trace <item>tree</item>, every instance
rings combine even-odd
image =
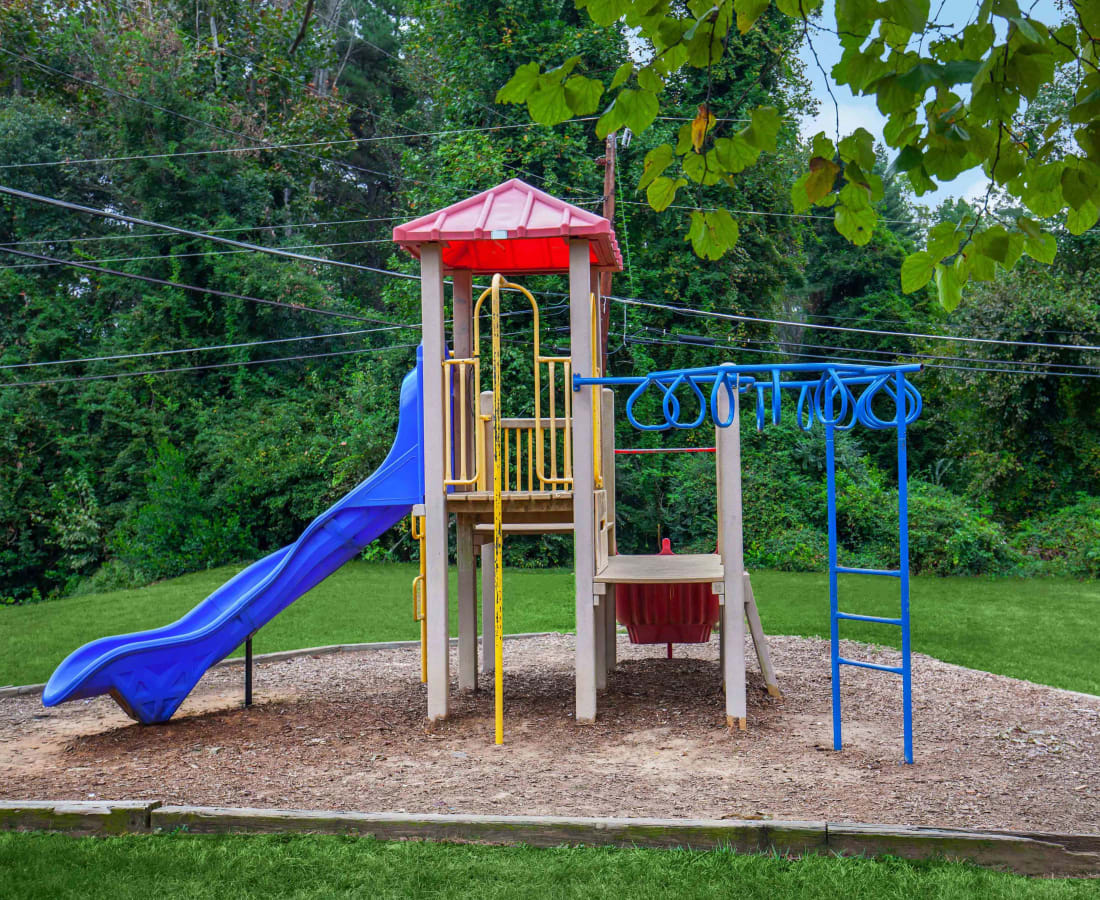
[[[843,53],[831,76],[858,94],[873,96],[888,121],[883,136],[895,155],[892,168],[905,174],[918,196],[980,165],[994,187],[1026,208],[1010,224],[985,222],[993,187],[978,215],[969,221],[942,223],[929,231],[925,249],[907,255],[900,275],[904,291],[912,292],[934,280],[943,307],[954,309],[968,281],[991,281],[1026,255],[1048,264],[1056,253],[1055,228],[1081,235],[1100,218],[1100,66],[1100,4],[1068,0],[1062,24],[1042,23],[1012,0],[979,0],[964,26],[940,24],[926,0],[838,0],[831,28],[839,37]],[[496,95],[499,102],[524,104],[535,121],[553,123],[602,111],[595,128],[599,136],[626,126],[638,134],[653,125],[670,91],[691,69],[710,71],[728,54],[734,28],[744,35],[762,27],[769,0],[688,0],[684,4],[643,0],[575,0],[599,26],[631,28],[644,48],[606,80],[578,54],[544,70],[537,61],[522,65]],[[674,140],[651,149],[639,184],[656,210],[666,209],[689,184],[732,184],[766,152],[774,151],[781,119],[773,105],[751,105],[745,93],[725,97],[711,93]],[[876,172],[872,136],[863,128],[845,136],[814,135],[809,165],[790,191],[796,211],[817,206],[832,208],[835,230],[858,246],[873,236],[885,187]],[[739,225],[727,209],[690,211],[688,237],[698,255],[718,259],[738,242]],[[1049,122],[1028,121],[1027,110],[1058,73],[1067,85],[1064,115]],[[795,21],[808,41],[824,0],[774,0],[779,13]],[[766,45],[756,64],[757,79],[765,79],[781,56],[779,48]],[[722,127],[723,119],[748,118],[744,128]]]

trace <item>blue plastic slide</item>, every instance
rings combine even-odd
[[[145,724],[168,721],[208,668],[227,656],[268,621],[358,553],[410,512],[412,505],[423,502],[422,355],[418,349],[416,368],[405,377],[401,389],[397,436],[384,462],[372,475],[314,520],[297,541],[250,565],[176,622],[154,630],[100,639],[79,648],[59,665],[42,692],[45,706],[109,693],[130,716]]]

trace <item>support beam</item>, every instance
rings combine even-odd
[[[594,722],[597,710],[596,610],[593,603],[595,566],[595,511],[593,457],[593,427],[592,390],[573,392],[572,407],[573,504],[574,510],[576,652],[575,663],[577,722]],[[585,240],[571,240],[569,246],[570,267],[569,272],[571,355],[572,373],[584,376],[592,374],[593,333],[590,295],[593,279],[589,261],[589,243]]]
[[[746,570],[744,574],[745,594],[745,612],[760,668],[768,694],[778,699],[781,695],[770,654],[770,648],[766,636],[763,631],[751,584],[750,574]]]
[[[445,442],[443,417],[446,399],[443,395],[444,323],[444,286],[441,246],[435,242],[421,245],[422,338],[424,377],[423,400],[424,469],[425,475],[425,544],[428,698],[427,714],[430,721],[446,718],[449,710],[449,646],[448,523],[444,485]]]
[[[724,601],[721,610],[721,648],[727,727],[745,729],[747,716],[744,648],[745,640],[745,598],[739,417],[739,396],[735,391],[733,399],[733,421],[728,428],[716,428],[718,483],[717,504],[720,552],[723,566]],[[726,390],[718,392],[718,416],[723,420],[729,416],[730,399]]]
[[[476,551],[474,545],[473,521],[470,517],[460,516],[457,523],[456,553],[458,574],[457,585],[459,628],[458,651],[459,677],[459,689],[471,691],[477,690],[478,652],[476,569]]]

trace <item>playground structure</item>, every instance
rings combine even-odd
[[[413,585],[414,617],[420,621],[428,719],[446,719],[450,706],[448,546],[450,516],[456,522],[459,690],[476,690],[479,671],[495,675],[496,741],[504,740],[502,639],[505,619],[502,574],[504,536],[558,532],[574,535],[575,621],[575,718],[580,723],[596,719],[598,694],[616,663],[616,604],[639,641],[709,639],[717,610],[727,726],[747,728],[745,633],[747,619],[768,692],[779,693],[744,562],[739,421],[743,396],[754,397],[757,427],[780,420],[784,392],[797,394],[796,415],[801,427],[824,426],[827,464],[834,746],[840,749],[840,668],[849,664],[902,676],[904,757],[912,763],[905,429],[920,413],[920,396],[905,377],[918,366],[865,366],[843,363],[722,366],[613,377],[600,370],[600,273],[622,269],[615,237],[609,221],[514,180],[395,228],[394,241],[419,259],[423,335],[416,368],[404,381],[397,438],[384,466],[311,524],[297,542],[252,565],[176,623],[154,631],[103,639],[80,648],[58,667],[42,696],[47,705],[109,692],[130,715],[145,723],[168,720],[207,668],[231,652],[276,614],[407,514],[420,545],[420,572]],[[715,554],[618,554],[615,511],[615,387],[631,389],[623,408],[628,421],[641,431],[714,427],[718,534]],[[898,432],[899,566],[871,571],[840,566],[837,558],[834,434],[857,424]],[[538,304],[530,292],[510,278],[567,273],[570,322],[569,355],[542,353]],[[518,396],[507,387],[502,364],[501,303],[513,299],[531,310],[533,395]],[[899,626],[902,632],[902,662],[894,667],[839,656],[839,623],[847,618]],[[898,617],[867,616],[839,611],[838,588],[842,573],[898,578],[902,603]],[[476,557],[482,564],[482,637],[479,663]],[[661,607],[657,630],[643,635],[640,620]],[[475,295],[473,277],[489,275],[492,283]],[[892,405],[890,417],[874,411],[878,397]],[[492,352],[487,367],[483,354],[484,320]]]

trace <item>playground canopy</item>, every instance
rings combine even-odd
[[[614,232],[607,219],[556,198],[517,179],[511,179],[474,196],[395,228],[393,234],[395,242],[419,259],[421,243],[441,242],[444,268],[482,274],[502,272],[518,275],[558,273],[569,271],[569,238],[588,238],[590,263],[593,268],[615,271],[622,270],[622,258]]]

